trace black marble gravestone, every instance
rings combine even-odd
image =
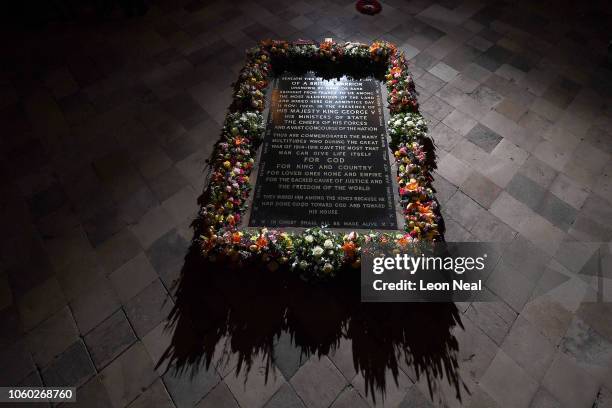
[[[285,74],[274,81],[268,122],[263,144],[249,224],[253,226],[286,227],[306,227],[326,225],[333,228],[376,229],[397,229],[396,215],[380,83],[373,78],[356,80],[346,78],[327,80],[316,77],[312,74],[300,75]]]

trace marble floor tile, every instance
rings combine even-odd
[[[305,406],[301,399],[297,395],[293,388],[289,384],[285,383],[279,389],[272,397],[264,406],[266,408],[281,408],[289,406],[297,408],[304,408]]]
[[[129,405],[129,408],[142,408],[156,406],[154,407],[173,408],[176,406],[170,397],[162,381],[158,379],[136,399]]]
[[[84,337],[85,343],[96,366],[100,370],[111,362],[132,344],[137,340],[123,310],[118,310],[107,319],[101,323]]]
[[[500,350],[491,364],[481,381],[481,385],[486,392],[501,406],[528,407],[538,388],[536,381],[526,374],[522,368],[515,362],[502,350]],[[516,392],[519,388],[522,392]]]
[[[247,382],[245,382],[244,372],[231,371],[224,379],[225,384],[228,386],[234,396],[241,406],[263,407],[272,397],[286,382],[281,372],[273,366],[267,370],[263,366],[264,362],[260,359],[256,358],[256,367],[253,367],[254,371],[247,378]],[[325,395],[320,395],[321,400],[325,398]]]
[[[77,387],[91,378],[95,373],[94,366],[85,346],[81,340],[78,340],[63,353],[54,360],[42,373],[42,377],[46,386],[73,386]]]
[[[319,358],[313,357],[301,367],[291,380],[291,384],[297,393],[307,406],[318,407],[328,406],[335,400],[338,393],[345,388],[347,383],[344,377],[327,357]]]
[[[78,330],[70,309],[66,306],[46,320],[41,324],[27,334],[25,340],[32,357],[38,366],[44,367],[51,363],[55,357],[62,353],[78,339]]]
[[[136,399],[142,392],[146,388],[156,381],[157,376],[155,374],[152,363],[141,343],[135,343],[127,350],[104,369],[101,373],[101,381],[107,392],[111,403],[113,407],[121,407]]]
[[[120,307],[119,299],[109,280],[105,278],[102,278],[95,282],[92,288],[75,298],[70,304],[74,317],[80,332],[86,334],[92,329],[104,320]]]

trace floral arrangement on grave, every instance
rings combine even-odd
[[[414,82],[409,72],[405,56],[392,44],[379,40],[369,45],[351,42],[341,44],[329,41],[318,43],[302,41],[293,42],[265,40],[247,52],[247,61],[235,85],[232,103],[224,123],[220,140],[216,144],[210,161],[211,173],[209,184],[203,195],[204,201],[199,216],[201,234],[199,240],[203,254],[212,261],[241,263],[250,262],[262,262],[269,271],[286,270],[291,271],[308,280],[332,279],[340,270],[359,267],[362,248],[369,243],[377,243],[399,250],[415,242],[442,240],[441,217],[431,184],[435,160],[432,141],[427,136],[427,123],[419,113]],[[249,178],[264,128],[262,113],[265,107],[265,94],[274,66],[286,67],[296,60],[313,68],[339,72],[348,67],[360,67],[382,73],[388,92],[390,146],[398,166],[397,179],[401,206],[405,220],[405,232],[382,232],[338,234],[324,227],[307,229],[299,233],[289,233],[276,229],[242,230],[238,228],[246,209],[246,203],[252,187]]]

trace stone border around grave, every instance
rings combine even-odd
[[[290,270],[307,280],[327,279],[338,275],[341,271],[359,267],[361,249],[364,244],[374,242],[391,250],[401,250],[414,243],[424,241],[442,241],[444,229],[438,203],[433,193],[431,170],[435,169],[435,154],[432,140],[427,135],[427,125],[419,113],[415,87],[404,56],[392,43],[378,41],[369,45],[349,42],[341,44],[330,41],[319,43],[304,41],[293,42],[266,40],[247,52],[247,61],[234,86],[233,100],[225,120],[220,140],[216,143],[209,163],[210,169],[208,184],[201,197],[201,208],[195,224],[197,243],[208,260],[236,266],[255,263],[271,271]],[[399,206],[403,211],[405,232],[351,232],[343,234],[323,227],[290,232],[277,229],[262,228],[258,230],[240,229],[252,187],[250,179],[265,125],[263,113],[266,109],[266,93],[271,75],[286,71],[294,72],[313,70],[321,77],[339,77],[345,75],[352,77],[374,76],[385,82],[388,92],[387,99],[390,117],[387,128],[397,172]]]

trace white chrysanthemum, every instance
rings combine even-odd
[[[329,239],[327,239],[324,243],[324,247],[327,249],[332,249],[334,246],[333,241]]]
[[[305,269],[307,268],[308,264],[306,261],[302,260],[303,261],[300,261],[299,265],[300,269],[304,270]]]
[[[333,266],[329,263],[325,263],[323,267],[323,271],[326,273],[330,273],[333,269]]]
[[[314,241],[314,237],[311,235],[306,235],[308,236],[304,236],[306,237],[304,238],[307,243],[312,243]]]
[[[324,249],[323,248],[319,246],[315,246],[312,251],[312,255],[316,257],[320,257],[324,253]]]

